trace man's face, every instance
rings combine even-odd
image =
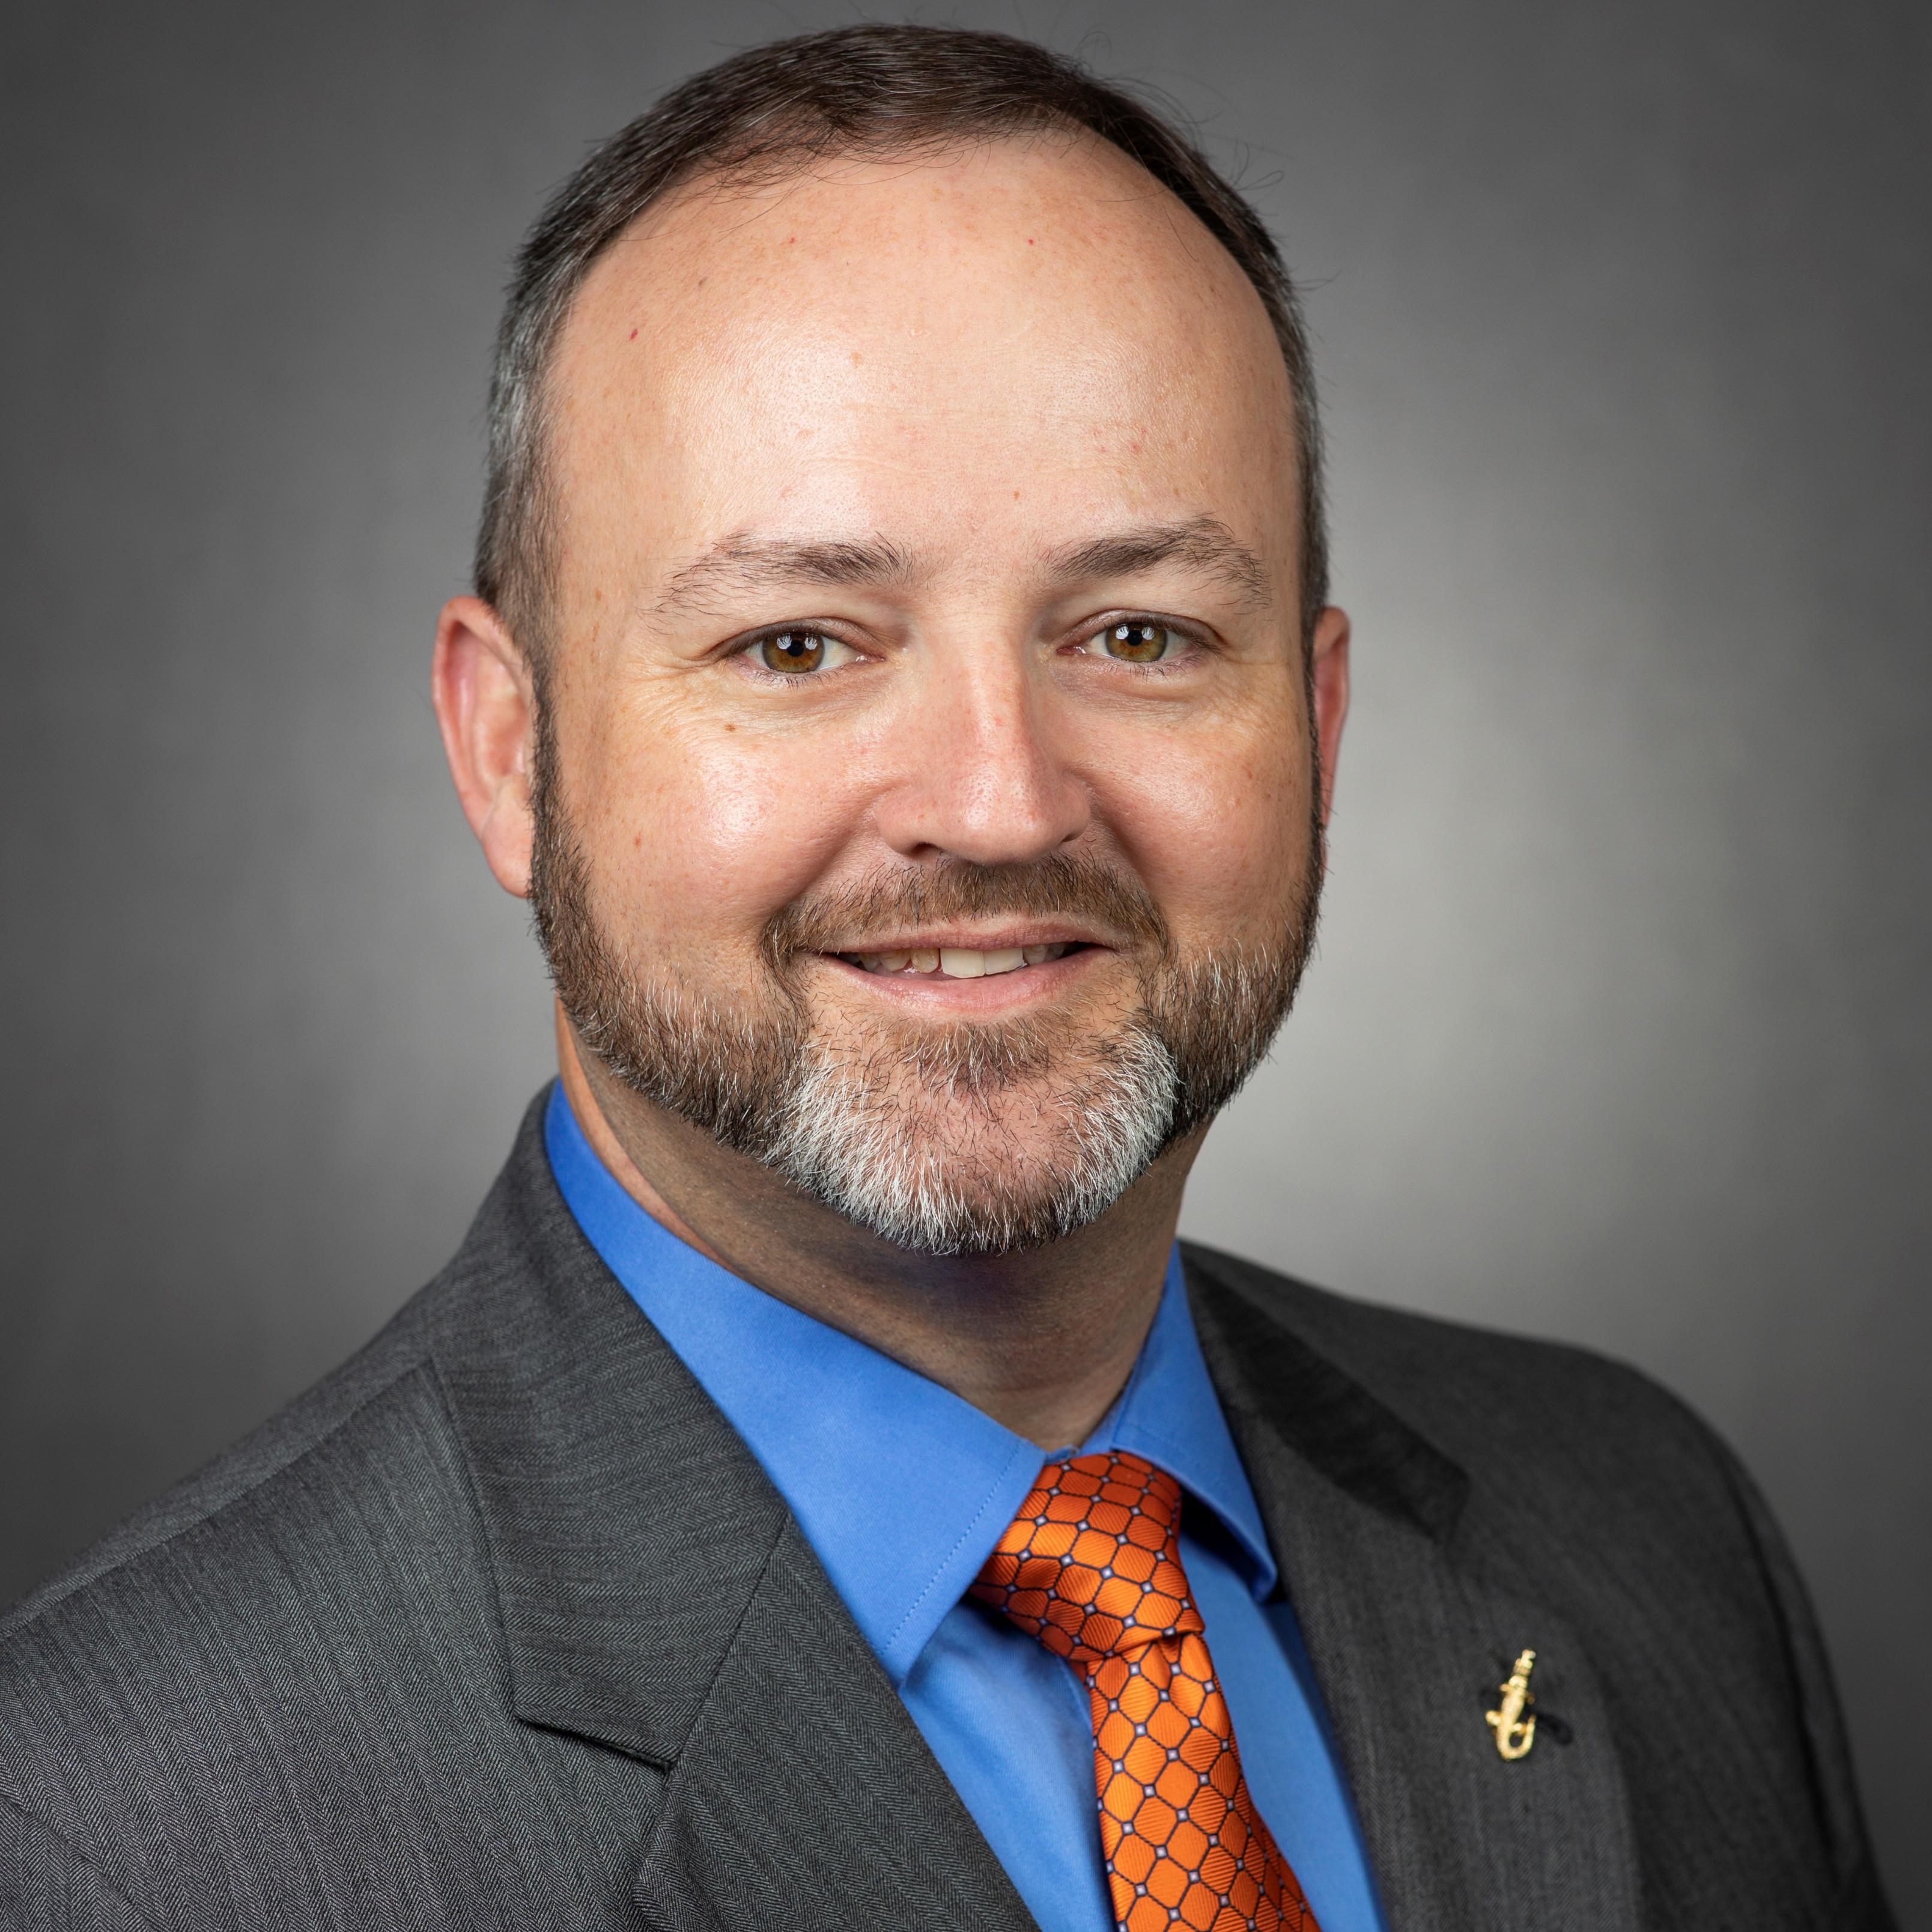
[[[985,1252],[1049,1239],[1102,1213],[1169,1143],[1211,1114],[1258,1060],[1290,999],[1311,931],[1320,857],[1312,722],[1340,730],[1340,659],[1314,681],[1328,716],[1311,722],[1299,624],[1293,403],[1264,310],[1233,262],[1154,183],[1112,150],[1086,141],[998,144],[940,159],[832,162],[772,188],[695,191],[655,212],[596,264],[565,327],[552,376],[551,483],[561,536],[543,724],[534,894],[562,1000],[580,1035],[634,1090],[697,1122],[891,1240],[932,1252]]]

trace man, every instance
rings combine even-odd
[[[1586,1356],[1352,1304],[1173,1238],[1188,1166],[1287,1011],[1310,942],[1347,688],[1348,624],[1326,602],[1314,395],[1292,292],[1255,217],[1186,142],[1135,104],[1023,43],[929,29],[863,27],[754,51],[689,82],[592,156],[528,243],[502,335],[477,591],[442,614],[434,691],[456,787],[498,881],[532,900],[557,989],[559,1069],[458,1257],[358,1359],[16,1610],[0,1665],[0,1918],[32,1928],[1882,1928],[1886,1924],[1826,1672],[1799,1585],[1745,1478],[1694,1418],[1633,1374]]]

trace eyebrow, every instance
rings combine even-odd
[[[701,610],[718,595],[795,584],[844,586],[904,583],[914,575],[913,560],[903,550],[882,536],[850,540],[811,541],[758,538],[742,532],[719,540],[671,574],[659,596],[654,614],[662,616],[686,610]]]
[[[671,574],[659,595],[653,613],[660,618],[688,610],[700,610],[720,596],[792,585],[905,585],[920,574],[914,556],[885,537],[808,541],[759,538],[742,531],[721,539]],[[1060,548],[1045,559],[1050,578],[1068,584],[1133,576],[1174,563],[1220,583],[1250,608],[1265,608],[1270,601],[1268,574],[1260,559],[1217,519],[1204,515],[1181,521],[1136,526]]]
[[[1265,608],[1270,601],[1268,572],[1258,555],[1238,541],[1226,524],[1204,515],[1184,521],[1142,526],[1069,546],[1052,554],[1048,562],[1056,577],[1082,581],[1139,574],[1168,563],[1178,563],[1203,576],[1217,580],[1251,608]]]

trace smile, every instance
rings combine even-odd
[[[1078,941],[986,950],[950,947],[913,949],[872,952],[842,952],[835,956],[868,973],[887,975],[906,974],[958,980],[992,977],[1048,963],[1079,949]]]

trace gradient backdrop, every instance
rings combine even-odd
[[[1344,761],[1322,950],[1276,1059],[1215,1133],[1190,1199],[1190,1231],[1357,1294],[1592,1344],[1636,1361],[1690,1398],[1744,1450],[1810,1576],[1841,1675],[1880,1850],[1907,1925],[1932,1928],[1932,778],[1930,16],[1914,0],[1246,3],[992,0],[923,16],[1024,31],[1172,92],[1251,187],[1309,287],[1331,434],[1340,593],[1357,618],[1358,699]],[[521,911],[491,886],[448,790],[424,689],[435,608],[463,578],[478,485],[485,357],[508,256],[543,195],[598,138],[682,74],[752,40],[857,16],[831,2],[250,4],[16,8],[0,45],[6,296],[0,310],[4,1109],[0,1124],[0,1597],[11,1595],[295,1391],[369,1334],[455,1243],[548,1064],[546,989]]]

